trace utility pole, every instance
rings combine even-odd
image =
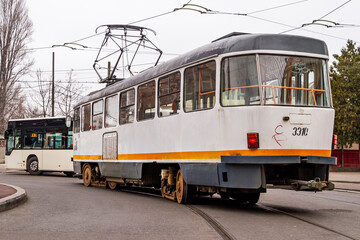
[[[54,103],[55,105],[54,96],[55,92],[54,79],[55,77],[54,76],[55,60],[55,54],[56,53],[52,52],[52,117],[54,117]]]

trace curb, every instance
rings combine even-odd
[[[4,211],[9,210],[18,206],[23,203],[27,200],[27,195],[25,190],[19,187],[10,185],[8,184],[0,183],[0,184],[8,186],[14,188],[16,191],[17,192],[7,197],[1,198],[0,201],[0,212]]]

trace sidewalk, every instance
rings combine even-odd
[[[331,181],[348,182],[355,182],[360,183],[360,172],[330,172],[329,176],[329,180]]]
[[[10,185],[5,183],[0,183],[0,212],[11,209],[25,202],[27,198],[27,194],[26,194],[25,190],[19,187]],[[0,174],[6,171],[5,166],[5,164],[0,164]]]
[[[19,187],[6,184],[2,183],[0,183],[0,212],[3,211],[11,209],[18,206],[26,201],[27,197],[25,190]]]
[[[360,191],[360,172],[330,172],[329,176],[329,180],[335,184],[335,189],[339,189],[350,190]]]

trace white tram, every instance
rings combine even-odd
[[[322,41],[305,37],[286,35],[232,33],[204,46],[86,96],[75,106],[74,127],[74,171],[82,175],[84,185],[106,185],[113,189],[119,184],[133,184],[160,187],[163,196],[184,204],[190,196],[219,193],[224,199],[229,197],[256,204],[261,192],[266,192],[267,184],[300,190],[305,189],[319,190],[332,189],[334,185],[328,182],[329,165],[336,163],[336,158],[331,157],[334,117],[328,73],[328,52],[326,44]]]

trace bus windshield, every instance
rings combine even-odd
[[[326,61],[322,59],[311,58],[307,57],[288,56],[266,55],[259,55],[262,94],[264,104],[292,105],[303,106],[309,106],[330,107],[330,98],[328,74]]]

